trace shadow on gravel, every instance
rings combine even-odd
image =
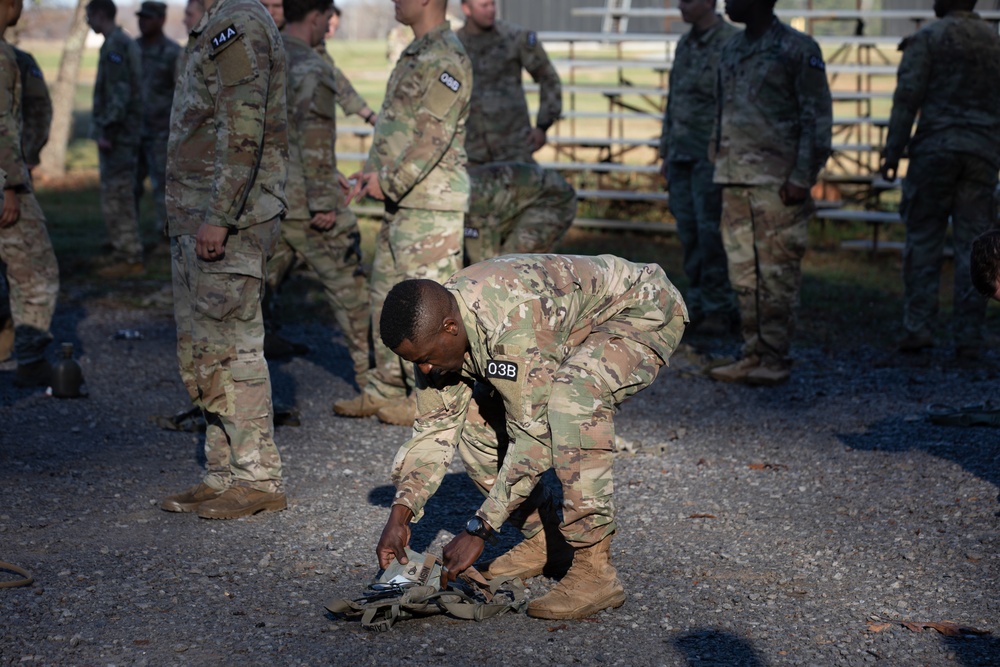
[[[871,451],[902,452],[914,450],[922,450],[932,455],[955,463],[974,475],[996,486],[1000,486],[1000,441],[997,428],[982,426],[967,427],[934,425],[928,421],[908,422],[900,418],[882,419],[869,425],[867,433],[841,433],[837,436],[843,443],[855,449]]]
[[[954,637],[945,637],[944,643],[948,650],[954,653],[958,664],[964,667],[994,667],[1000,663],[1000,638],[990,636],[988,637],[962,638]]]
[[[747,640],[723,631],[712,629],[699,630],[695,629],[681,634],[672,641],[674,645],[684,656],[688,664],[703,667],[765,667],[766,662]]]

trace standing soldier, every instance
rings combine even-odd
[[[144,271],[142,246],[135,197],[135,184],[142,113],[140,76],[142,59],[138,44],[115,22],[116,10],[113,0],[91,0],[86,8],[88,25],[97,33],[106,37],[100,53],[93,98],[91,136],[98,142],[102,212],[107,227],[112,251],[110,263],[98,272],[102,277],[115,278],[140,274]]]
[[[59,288],[58,268],[42,211],[34,195],[22,144],[21,128],[22,82],[14,49],[0,38],[0,171],[6,172],[3,201],[0,211],[0,262],[6,263],[11,316],[14,326],[14,350],[18,362],[14,385],[25,387],[46,386],[50,380],[52,368],[45,356],[45,350],[52,339],[50,328]],[[19,20],[23,4],[20,0],[1,0],[0,5],[0,25],[4,30]]]
[[[670,73],[669,92],[659,151],[662,162],[661,171],[668,184],[670,209],[675,218],[684,254],[684,269],[690,282],[685,299],[692,322],[690,329],[706,335],[721,336],[731,332],[738,316],[736,299],[729,282],[726,254],[720,231],[722,208],[722,187],[713,181],[714,165],[707,154],[715,115],[717,74],[720,54],[723,46],[739,29],[725,21],[716,11],[716,0],[681,0],[679,4],[682,18],[693,27],[679,41]]]
[[[416,400],[406,390],[413,387],[413,370],[381,343],[378,331],[382,302],[391,287],[405,278],[425,278],[442,282],[460,268],[464,214],[468,211],[469,189],[464,142],[473,70],[464,49],[445,19],[446,0],[396,0],[396,20],[412,28],[415,38],[402,54],[388,82],[385,99],[376,124],[369,157],[362,171],[354,174],[355,183],[347,200],[367,195],[385,202],[385,215],[377,239],[371,285],[372,327],[376,366],[369,371],[367,384],[359,396],[334,403],[335,413],[352,418],[376,414],[383,423],[412,425]]]
[[[177,62],[181,46],[164,35],[163,30],[167,7],[163,2],[145,1],[137,13],[140,36],[137,41],[141,52],[142,66],[142,117],[135,196],[136,202],[141,200],[145,178],[149,175],[156,216],[157,234],[164,234],[166,229],[165,186],[166,150],[170,127],[170,113],[177,74]]]
[[[485,544],[513,515],[534,499],[539,476],[551,467],[561,482],[563,495],[561,534],[572,548],[572,567],[554,588],[528,605],[527,615],[550,619],[582,618],[624,603],[626,596],[611,560],[610,542],[617,528],[613,491],[614,417],[620,404],[652,383],[680,341],[687,317],[682,299],[659,266],[635,264],[612,256],[515,255],[485,261],[462,270],[442,286],[430,281],[406,281],[394,287],[386,300],[381,331],[387,345],[419,368],[418,418],[411,439],[400,448],[391,471],[397,494],[376,550],[381,568],[395,557],[404,562],[410,522],[420,520],[427,501],[439,487],[456,449],[487,500],[443,551],[443,578],[453,580],[479,557]],[[494,430],[477,428],[482,407],[472,387],[485,385],[503,399],[502,431],[510,437],[504,456]],[[531,550],[517,547],[500,558],[509,567],[516,551],[522,570],[537,575],[554,555],[551,548]]]
[[[535,32],[496,19],[496,0],[462,0],[462,10],[466,17],[466,24],[457,33],[472,60],[475,80],[466,143],[470,166],[499,161],[533,162],[532,155],[545,144],[547,130],[559,119],[562,109],[560,80]],[[526,70],[540,87],[540,101],[535,128],[531,126],[522,80],[522,70]]]
[[[205,8],[203,0],[188,0],[184,14],[183,22],[186,29],[190,32],[199,23],[205,12]],[[177,71],[180,71],[180,66]]]
[[[340,215],[344,196],[338,181],[335,150],[336,134],[335,82],[333,69],[316,51],[326,32],[329,16],[332,12],[332,0],[284,0],[284,13],[287,24],[282,34],[288,66],[289,167],[286,193],[289,204],[287,215],[281,226],[281,237],[275,255],[268,261],[267,286],[272,293],[278,288],[297,252],[319,278],[347,343],[357,380],[362,383],[369,367],[368,322],[370,311],[366,278],[360,268],[360,232],[354,215]]]
[[[789,354],[801,280],[801,261],[807,246],[808,222],[815,210],[810,191],[831,150],[832,104],[821,51],[813,39],[781,23],[773,14],[774,0],[727,0],[727,12],[733,21],[744,23],[747,28],[727,42],[720,58],[718,105],[715,135],[715,182],[723,186],[722,234],[728,257],[730,281],[737,293],[744,344],[740,361],[713,369],[709,375],[718,380],[772,386],[789,380],[791,363]]]
[[[494,163],[469,169],[471,189],[470,206],[465,222],[465,253],[467,263],[471,264],[500,255],[550,252],[570,227],[575,217],[577,203],[575,191],[557,171],[545,169],[534,163]]]
[[[280,221],[286,210],[284,190],[288,157],[286,106],[286,63],[279,32],[258,0],[206,0],[206,13],[191,32],[173,104],[167,166],[167,200],[180,373],[192,401],[204,411],[207,424],[205,443],[207,471],[200,485],[162,500],[162,509],[175,512],[196,512],[205,519],[231,519],[286,507],[281,460],[274,441],[270,376],[264,356],[261,299],[266,261],[278,238]]]
[[[954,243],[954,337],[957,357],[976,360],[983,342],[986,300],[977,294],[970,277],[969,260],[972,241],[995,223],[994,195],[1000,163],[1000,39],[995,28],[972,12],[976,0],[936,0],[933,8],[940,19],[907,38],[899,45],[902,51],[881,172],[888,179],[894,179],[903,150],[909,145],[909,167],[903,183],[903,197],[900,209],[906,228],[903,274],[905,287],[904,335],[898,346],[901,352],[916,352],[935,345],[930,328],[937,311],[945,238],[950,216]],[[910,138],[913,121],[920,114],[915,134]]]

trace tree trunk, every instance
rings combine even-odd
[[[89,28],[86,21],[85,10],[87,0],[78,0],[61,58],[57,80],[50,88],[53,107],[53,116],[49,141],[40,154],[40,163],[37,170],[42,176],[49,178],[65,176],[66,170],[66,154],[73,127],[73,115],[76,84],[81,61]]]

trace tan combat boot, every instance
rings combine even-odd
[[[790,377],[790,366],[787,362],[779,361],[767,361],[765,360],[757,367],[750,370],[745,379],[746,384],[758,386],[776,386],[784,383],[788,381]]]
[[[545,528],[533,536],[525,539],[510,550],[490,562],[485,570],[481,572],[486,579],[501,577],[516,577],[526,579],[544,574],[551,576],[557,576],[564,573],[572,563],[575,550],[569,545],[558,531],[553,531],[552,540],[547,539]]]
[[[725,382],[741,382],[745,381],[748,374],[760,365],[760,358],[755,355],[751,355],[733,363],[723,366],[712,368],[709,372],[709,376],[713,379]]]
[[[11,358],[14,343],[15,333],[13,321],[10,317],[4,319],[3,325],[0,329],[0,362],[6,361]]]
[[[374,415],[382,408],[389,405],[393,402],[388,399],[384,399],[378,396],[363,391],[352,399],[337,401],[333,404],[333,411],[338,415],[350,417],[366,417]]]
[[[123,261],[103,267],[96,272],[101,278],[110,279],[119,279],[137,276],[145,273],[145,265],[141,262],[135,262]]]
[[[45,358],[37,361],[24,364],[18,364],[13,381],[14,386],[22,388],[46,387],[50,384],[53,371],[52,366]]]
[[[616,608],[625,603],[626,594],[610,561],[610,550],[611,536],[596,545],[575,550],[573,564],[564,578],[551,590],[540,598],[529,603],[526,613],[531,617],[557,620],[585,618],[607,608]]]
[[[412,427],[415,419],[416,409],[416,404],[415,395],[411,394],[404,399],[397,400],[379,409],[376,413],[377,418],[382,422],[388,424],[401,426]]]
[[[256,514],[265,511],[279,511],[287,508],[287,501],[283,492],[266,492],[243,486],[235,486],[229,488],[216,498],[201,503],[197,508],[198,517],[209,519],[233,519]]]
[[[219,497],[223,492],[215,489],[203,483],[199,484],[183,492],[169,496],[159,503],[162,510],[173,512],[194,512],[202,503]]]

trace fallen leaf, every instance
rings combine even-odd
[[[701,519],[705,518],[710,519],[714,519],[717,517],[712,514],[705,514],[702,513],[698,514],[693,514],[688,517],[694,519]]]
[[[547,628],[549,632],[554,632],[562,630],[566,630],[568,626],[565,624],[551,627]]]
[[[871,632],[881,632],[892,627],[893,623],[877,622],[868,622],[868,630]]]
[[[933,629],[946,636],[955,637],[959,637],[969,635],[986,635],[991,634],[990,631],[984,631],[945,620],[940,622],[909,622],[903,621],[901,625],[914,632],[921,632],[925,629]]]
[[[776,464],[770,463],[764,462],[766,463],[752,463],[747,466],[753,470],[787,470],[789,466],[782,464]]]
[[[133,640],[133,644],[136,645],[142,646],[149,645],[152,641],[148,639],[136,639],[138,640]]]

